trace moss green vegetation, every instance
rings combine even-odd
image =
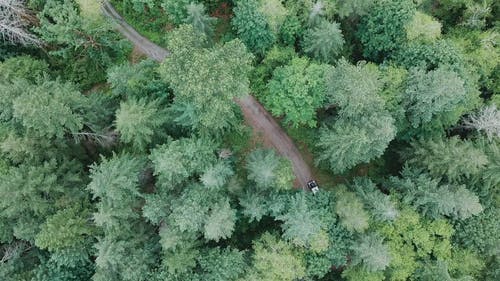
[[[160,63],[131,54],[132,47],[101,14],[99,1],[90,0],[0,1],[0,281],[353,281],[500,280],[500,57],[499,34],[500,3],[488,0],[115,0],[111,3],[137,31],[170,51],[170,56]],[[297,187],[299,172],[289,155],[269,147],[269,136],[254,134],[236,101],[251,93],[293,139],[321,189],[314,194]]]

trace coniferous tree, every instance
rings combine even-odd
[[[276,35],[272,31],[263,13],[259,11],[259,5],[258,0],[246,0],[242,1],[238,1],[233,11],[234,12],[234,16],[231,22],[233,28],[238,35],[238,36],[253,53],[257,55],[263,55],[274,43],[276,39]]]
[[[310,30],[306,31],[303,44],[305,52],[314,58],[326,63],[332,63],[340,53],[345,42],[338,23],[335,22],[331,23],[323,19],[320,23]]]
[[[184,22],[193,26],[194,30],[200,33],[205,34],[209,41],[210,41],[213,34],[213,25],[216,19],[211,17],[206,14],[205,8],[203,4],[197,4],[192,2],[186,8],[187,12],[187,16],[184,21]]]
[[[147,102],[144,100],[127,100],[126,102],[122,102],[116,113],[116,118],[115,122],[117,131],[120,133],[120,139],[125,143],[130,143],[136,150],[144,150],[152,141],[154,136],[159,134],[160,127],[165,123],[165,113],[160,110],[157,103],[153,102]]]
[[[380,271],[385,269],[390,264],[391,258],[387,245],[383,245],[383,239],[375,234],[369,234],[362,237],[357,243],[352,246],[353,253],[352,262],[354,265],[358,264],[362,264],[364,268],[370,271]]]
[[[370,179],[366,178],[356,178],[354,181],[354,186],[356,193],[361,199],[364,205],[368,207],[371,215],[376,219],[382,221],[394,221],[398,215],[398,211],[394,203],[391,199],[389,195],[386,195],[381,192]]]
[[[468,178],[479,174],[485,167],[489,163],[488,158],[483,151],[475,147],[471,141],[463,141],[456,137],[447,139],[425,140],[416,141],[412,143],[411,148],[406,154],[407,163],[414,166],[423,168],[428,171],[432,176],[439,177],[445,175],[449,180],[454,181],[464,178]]]

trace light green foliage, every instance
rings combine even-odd
[[[405,91],[405,95],[404,106],[407,112],[407,116],[412,126],[416,128],[430,122],[431,120],[439,118],[446,125],[452,125],[458,121],[459,115],[453,118],[452,113],[468,100],[468,94],[464,86],[464,81],[454,72],[444,67],[440,67],[436,69],[428,72],[421,69],[411,69],[408,81],[408,85]]]
[[[412,20],[406,24],[406,35],[408,40],[411,41],[417,40],[418,41],[431,42],[437,39],[441,36],[441,26],[440,22],[434,19],[430,16],[421,12],[417,11],[414,15]]]
[[[247,77],[250,70],[250,61],[252,56],[246,50],[245,46],[237,39],[212,49],[206,49],[200,48],[204,41],[205,37],[195,33],[191,26],[184,25],[172,32],[168,46],[172,53],[162,66],[160,71],[163,77],[173,89],[175,94],[175,103],[188,104],[193,108],[190,117],[191,126],[203,134],[213,134],[220,133],[226,130],[236,122],[236,114],[232,98],[244,95],[249,92],[248,86],[249,82]]]
[[[234,16],[231,23],[238,36],[253,53],[257,55],[263,55],[274,43],[276,39],[276,35],[272,32],[271,27],[268,22],[265,15],[259,11],[259,4],[258,0],[243,0],[237,2],[233,10]]]
[[[201,175],[200,180],[204,186],[210,189],[220,189],[228,182],[230,177],[233,176],[234,172],[229,163],[221,161],[205,170],[203,174]]]
[[[238,280],[238,278],[244,274],[247,265],[243,251],[228,248],[222,249],[217,247],[209,250],[198,258],[198,262],[203,272],[201,276],[201,280],[210,281],[233,280]]]
[[[273,235],[266,232],[259,239],[254,241],[253,248],[254,252],[252,257],[253,265],[248,275],[242,280],[249,281],[257,280],[266,281],[273,281],[277,280],[288,281],[292,281],[301,278],[305,276],[305,266],[301,256],[295,252],[291,246],[285,242],[280,240]]]
[[[23,79],[30,80],[39,77],[41,77],[45,74],[50,73],[49,66],[45,61],[36,59],[30,56],[24,55],[26,56],[18,56],[10,58],[0,63],[0,83],[11,82],[15,79]]]
[[[190,3],[195,3],[198,1],[186,0],[162,0],[161,7],[165,10],[170,21],[175,24],[181,24],[188,14],[187,12],[187,8]]]
[[[481,272],[485,267],[485,260],[481,259],[479,255],[472,251],[458,248],[453,250],[452,255],[452,259],[447,262],[449,269],[450,273],[455,276],[462,276],[469,275],[478,278]]]
[[[437,260],[437,262],[427,263],[421,268],[417,272],[416,277],[418,280],[427,281],[441,280],[446,281],[469,281],[474,279],[469,276],[463,276],[460,278],[453,278],[450,274],[448,270],[448,266],[445,262]]]
[[[182,232],[174,227],[165,225],[160,227],[159,233],[161,246],[163,251],[163,258],[162,262],[167,271],[172,274],[186,272],[195,266],[196,266],[196,258],[200,256],[199,250],[197,247],[199,243],[196,240],[196,235],[192,233]]]
[[[478,29],[482,29],[486,24],[486,19],[491,16],[492,9],[491,5],[495,2],[485,1],[480,1],[476,2],[472,1],[467,1],[466,4],[467,8],[464,12],[462,25],[472,28]]]
[[[392,221],[396,219],[398,215],[398,211],[395,205],[391,200],[390,196],[382,193],[369,178],[356,178],[354,181],[354,188],[358,197],[362,200],[364,205],[366,206],[370,213],[376,220],[383,221]]]
[[[211,17],[206,14],[205,8],[203,4],[196,4],[192,2],[186,8],[187,12],[187,16],[184,21],[184,22],[193,26],[194,30],[202,34],[205,34],[210,41],[213,32],[213,25],[217,19]]]
[[[277,34],[281,26],[287,17],[288,15],[288,11],[283,5],[281,0],[260,0],[259,12],[264,15],[270,28],[274,34]]]
[[[386,271],[388,276],[386,280],[407,280],[415,271],[420,266],[418,261],[429,259],[431,256],[437,259],[444,260],[448,259],[451,255],[451,245],[449,240],[453,232],[453,228],[444,220],[427,221],[422,219],[415,211],[406,208],[400,211],[400,215],[393,224],[381,224],[377,226],[377,233],[384,237],[392,259],[389,267]]]
[[[361,62],[356,65],[352,65],[344,59],[341,59],[327,80],[327,96],[329,105],[335,105],[340,108],[339,115],[345,119],[350,118],[354,119],[359,116],[384,110],[384,101],[378,95],[382,86],[382,82],[380,78],[380,73],[374,65]]]
[[[454,137],[445,139],[441,138],[433,140],[432,139],[426,140],[422,139],[411,143],[411,149],[407,149],[406,157],[407,163],[425,169],[434,177],[440,177],[444,175],[451,181],[457,181],[464,178],[468,178],[479,175],[488,164],[489,161],[487,156],[483,150],[476,148],[473,142],[465,140],[461,140],[457,137]]]
[[[263,216],[265,216],[268,212],[266,204],[266,198],[260,194],[253,192],[246,192],[243,196],[239,198],[239,205],[243,208],[242,212],[244,216],[248,217],[249,222],[257,221],[257,222],[261,220]]]
[[[381,79],[383,83],[382,90],[380,94],[385,103],[385,107],[391,114],[394,119],[398,134],[403,131],[409,126],[407,119],[405,109],[401,105],[404,98],[403,94],[406,86],[406,80],[409,72],[404,68],[391,65],[389,66],[380,66],[381,74]]]
[[[120,133],[120,140],[131,145],[138,150],[143,150],[152,142],[154,135],[158,135],[160,128],[165,122],[165,113],[159,110],[157,103],[147,101],[143,99],[139,100],[132,100],[132,99],[121,103],[119,108],[116,113],[116,118],[115,122],[117,131]]]
[[[267,84],[268,92],[263,98],[264,105],[276,116],[285,115],[285,122],[291,123],[292,126],[297,127],[303,124],[312,127],[316,126],[316,109],[322,105],[325,97],[325,77],[329,68],[325,65],[319,65],[314,63],[310,63],[307,58],[293,58],[288,66],[279,67],[274,70],[272,79]]]
[[[153,164],[154,168],[154,175],[158,177],[158,184],[163,187],[170,189],[174,188],[180,183],[189,177],[194,174],[200,174],[215,161],[214,145],[210,140],[199,138],[187,138],[176,140],[170,140],[166,143],[152,150],[151,154],[149,157]]]
[[[330,129],[324,128],[320,133],[319,140],[316,145],[323,151],[316,159],[316,163],[326,162],[334,172],[341,173],[360,163],[367,162],[382,155],[390,141],[394,138],[396,132],[393,119],[385,108],[383,99],[378,95],[381,89],[382,82],[379,78],[380,73],[372,65],[361,63],[355,66],[350,64],[346,60],[341,60],[327,81],[327,96],[328,104],[339,107],[337,120]]]
[[[36,246],[42,249],[46,249],[52,252],[55,251],[59,251],[68,248],[85,247],[84,243],[86,238],[93,234],[93,229],[89,224],[89,220],[91,213],[87,210],[81,210],[78,208],[69,208],[60,210],[55,214],[47,219],[47,220],[41,227],[40,231],[37,235],[35,241]]]
[[[294,49],[290,47],[280,47],[275,45],[274,47],[267,52],[265,57],[262,62],[253,69],[251,73],[251,81],[250,86],[253,94],[259,98],[264,96],[268,94],[267,91],[268,91],[267,84],[272,77],[274,70],[278,67],[289,64],[291,60],[297,56]]]
[[[290,168],[290,163],[286,160],[281,158],[272,150],[256,149],[248,155],[246,163],[246,168],[248,171],[247,179],[254,181],[259,189],[270,189],[283,190],[292,188],[293,176],[293,172]]]
[[[319,243],[319,240],[315,241],[315,238],[320,238],[320,232],[326,228],[322,223],[320,215],[307,200],[307,195],[303,193],[299,193],[292,197],[291,200],[290,205],[287,212],[280,216],[276,217],[276,219],[283,221],[282,227],[283,231],[283,237],[291,243],[297,246],[306,247],[312,247],[315,243]],[[315,245],[320,249],[324,249],[328,247],[328,239],[326,236],[326,247]]]
[[[363,46],[363,55],[373,60],[380,61],[387,55],[401,47],[406,40],[405,26],[413,17],[416,10],[414,2],[411,0],[396,1],[392,0],[377,0],[374,4],[365,17],[362,17],[359,28],[358,33],[359,38]]]
[[[353,193],[346,190],[345,186],[337,186],[337,201],[335,207],[335,213],[339,216],[341,224],[348,230],[352,232],[364,232],[368,228],[369,224],[369,215],[363,208],[363,204],[359,198]]]
[[[225,239],[231,237],[232,233],[234,229],[236,218],[236,210],[232,209],[230,205],[228,200],[217,203],[211,207],[211,210],[206,219],[204,227],[204,237],[208,240],[213,240],[218,243],[220,239]]]
[[[85,106],[85,97],[78,92],[73,84],[44,80],[38,85],[29,84],[27,81],[22,80],[14,82],[10,89],[11,93],[6,94],[16,96],[12,103],[13,117],[20,121],[24,128],[31,134],[38,137],[55,138],[62,138],[67,133],[75,133],[84,127],[81,109]]]
[[[464,185],[439,185],[439,180],[432,179],[427,175],[409,169],[405,169],[402,173],[403,179],[391,177],[392,186],[402,191],[404,195],[403,200],[412,205],[423,214],[435,219],[447,216],[457,219],[465,219],[482,212],[483,208],[479,202],[479,198],[473,193],[466,189]]]
[[[379,271],[375,272],[372,272],[367,270],[361,266],[352,266],[345,269],[342,273],[342,277],[349,281],[381,281],[385,280],[383,272]]]
[[[228,199],[216,193],[207,194],[206,189],[197,184],[187,186],[181,197],[175,200],[171,204],[171,213],[168,218],[168,221],[182,232],[187,232],[191,233],[202,232],[207,240],[214,240],[218,242],[221,239],[229,238],[233,232],[236,219],[235,210],[231,208]]]
[[[377,235],[373,234],[368,234],[361,237],[360,241],[359,241],[352,246],[353,253],[352,262],[353,265],[361,264],[363,267],[369,271],[381,271],[385,269],[390,264],[391,258],[389,251],[387,246],[383,244],[383,238]]]
[[[122,237],[117,237],[111,234],[109,234],[99,240],[95,247],[97,250],[97,258],[95,259],[96,271],[92,279],[95,281],[144,281],[148,280],[148,274],[156,262],[154,253],[157,241],[151,238],[150,234],[153,230],[143,226],[139,226],[138,229],[135,229],[130,232],[121,233]]]
[[[468,30],[458,29],[455,30],[451,39],[453,43],[462,50],[464,63],[470,68],[472,73],[479,75],[479,84],[494,93],[498,92],[499,86],[498,79],[495,78],[497,71],[498,60],[500,60],[500,52],[497,51],[500,40],[500,35],[497,31],[488,30],[483,32],[477,31],[472,32]]]
[[[77,4],[69,0],[60,1],[54,0],[49,0],[45,4],[41,13],[37,14],[40,21],[40,27],[36,28],[36,31],[44,42],[53,46],[53,50],[49,53],[56,59],[58,63],[63,69],[62,73],[71,80],[80,83],[84,87],[90,87],[94,83],[104,80],[105,74],[105,69],[113,63],[124,58],[128,43],[120,38],[118,34],[111,30],[111,26],[101,22],[97,24],[92,20],[81,18],[77,8]]]
[[[305,32],[303,44],[305,53],[306,53],[312,57],[326,63],[332,63],[340,53],[345,42],[339,24],[335,22],[330,22],[323,20],[313,28]]]
[[[126,154],[121,155],[114,155],[109,159],[102,157],[100,163],[96,163],[91,166],[90,175],[91,181],[86,188],[92,192],[94,199],[99,198],[100,200],[97,204],[98,211],[94,215],[94,220],[97,225],[104,228],[107,231],[112,231],[123,228],[123,222],[140,217],[135,209],[140,205],[140,200],[142,196],[139,191],[139,174],[144,168],[142,159]]]

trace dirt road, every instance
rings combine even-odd
[[[291,161],[296,178],[295,185],[298,188],[305,188],[307,183],[312,177],[311,169],[305,161],[293,141],[279,125],[269,112],[251,95],[237,99],[236,103],[241,107],[246,123],[252,127],[256,135],[261,139],[266,147],[274,148],[281,155],[287,158]],[[129,25],[125,21],[117,12],[109,2],[104,1],[102,8],[104,15],[116,22],[116,28],[142,52],[149,57],[159,62],[161,62],[171,54],[168,51],[155,44],[142,36]]]

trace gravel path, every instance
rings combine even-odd
[[[263,142],[266,147],[274,148],[281,155],[287,158],[291,161],[294,172],[296,176],[295,187],[305,189],[307,181],[312,179],[311,169],[305,161],[293,141],[279,125],[269,112],[251,95],[237,99],[236,103],[241,107],[246,123],[252,127],[255,133]],[[170,52],[160,47],[141,35],[122,18],[108,1],[104,1],[102,8],[104,15],[113,20],[116,24],[117,30],[125,36],[129,40],[143,53],[156,61],[161,62],[170,55]]]

